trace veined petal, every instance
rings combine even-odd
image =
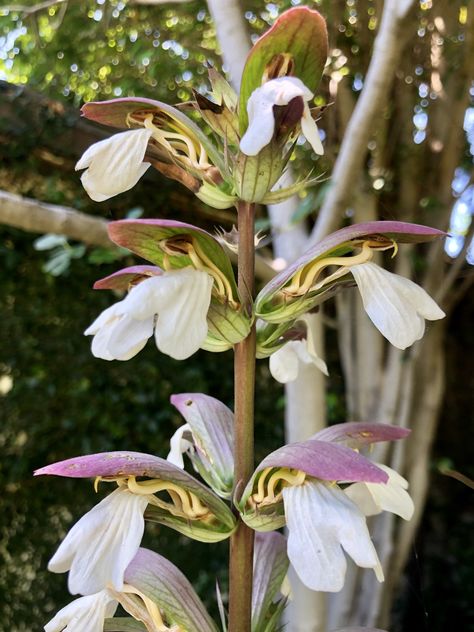
[[[159,315],[155,330],[155,336],[157,347],[163,352],[178,360],[187,358],[199,349],[207,334],[208,327],[206,318],[210,303],[213,280],[208,274],[204,272],[186,268],[181,270],[171,271],[160,277],[161,283],[156,285],[154,301]]]
[[[407,491],[408,483],[402,476],[388,466],[378,463],[378,467],[387,473],[389,477],[387,484],[363,483],[356,483],[343,490],[346,494],[359,508],[366,516],[376,515],[384,511],[389,511],[401,517],[406,520],[410,520],[413,515],[414,509],[414,503]]]
[[[71,529],[50,561],[48,567],[50,571],[59,573],[69,571],[68,587],[71,594],[91,595],[100,591],[110,584],[118,591],[122,590],[124,572],[138,550],[144,530],[144,512],[149,500],[145,496],[135,495],[124,489],[117,489],[82,517]]]
[[[186,451],[194,446],[193,442],[183,437],[185,433],[192,435],[192,430],[190,425],[186,423],[178,428],[170,439],[170,450],[167,457],[167,461],[183,469],[184,469],[184,464],[183,455]]]
[[[152,133],[149,129],[140,129],[122,132],[92,145],[86,151],[76,165],[76,170],[87,168],[81,178],[84,187],[91,198],[96,201],[102,201],[132,188],[151,165],[143,161],[148,143]]]
[[[102,632],[105,618],[112,617],[117,609],[117,602],[107,589],[94,594],[77,599],[72,602],[59,611],[51,621],[44,626],[45,632]]]
[[[285,512],[289,535],[288,540],[288,556],[302,582],[311,589],[321,591],[338,592],[343,587],[347,564],[343,548],[360,567],[376,569],[379,565],[377,554],[371,541],[364,517],[357,508],[338,487],[315,481],[307,481],[303,485],[283,488]]]
[[[444,313],[425,290],[410,280],[387,271],[373,263],[363,263],[350,268],[360,292],[365,310],[374,324],[393,346],[401,349],[405,349],[423,336],[425,328],[424,319],[435,320],[445,317]]]
[[[301,126],[302,132],[308,142],[309,142],[316,154],[320,155],[324,155],[324,150],[319,133],[318,128],[316,123],[312,117],[309,107],[307,103],[305,103],[303,114],[301,121]]]

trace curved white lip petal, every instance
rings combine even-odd
[[[77,599],[67,605],[57,613],[53,619],[43,627],[46,632],[88,632],[102,632],[105,618],[113,617],[117,608],[117,602],[111,594],[106,589],[95,594]]]
[[[194,445],[193,442],[183,438],[184,433],[192,433],[191,426],[186,423],[178,428],[170,439],[170,450],[167,456],[167,461],[168,461],[184,470],[184,465],[183,454]]]
[[[155,293],[155,304],[157,308],[158,318],[155,329],[155,336],[157,347],[163,352],[178,360],[185,359],[197,351],[208,333],[207,314],[210,304],[213,279],[207,273],[191,269],[183,269],[169,272],[160,277],[161,282]]]
[[[69,570],[68,585],[71,594],[90,595],[101,591],[110,583],[117,591],[122,589],[124,572],[138,550],[144,530],[144,519],[143,514],[148,503],[147,497],[134,495],[123,489],[117,489],[82,517],[71,529],[50,561],[48,567],[49,571],[61,573]]]
[[[445,314],[425,290],[410,280],[387,271],[372,263],[365,263],[349,267],[349,270],[353,275],[359,289],[365,310],[374,324],[392,345],[400,349],[405,349],[423,336],[425,325],[424,319],[435,320],[442,318]]]
[[[359,566],[379,570],[380,564],[374,548],[363,516],[354,503],[348,499],[342,490],[316,481],[307,481],[303,485],[283,488],[283,496],[288,533],[288,555],[299,577],[306,586],[314,590],[336,592],[342,589],[344,581],[347,564],[343,549],[348,553]]]
[[[367,516],[375,515],[384,511],[388,511],[397,515],[406,520],[410,520],[414,512],[414,503],[407,491],[408,484],[406,480],[395,471],[387,466],[377,463],[377,466],[385,471],[389,477],[387,484],[365,483],[356,483],[351,485],[344,490],[346,494],[360,509]]]
[[[131,130],[116,134],[89,147],[76,165],[76,170],[87,168],[81,178],[82,184],[91,198],[96,201],[102,201],[127,190],[133,187],[151,165],[143,161],[148,143],[152,134],[151,130],[143,129]]]
[[[299,341],[290,341],[270,356],[269,361],[269,366],[270,372],[274,379],[281,383],[287,383],[295,380],[298,376],[299,362],[298,356],[296,350],[294,349],[295,345],[304,344]]]
[[[248,127],[240,142],[240,148],[243,153],[249,156],[256,156],[273,138],[275,122],[273,111],[273,105],[283,106],[288,104],[293,99],[298,96],[307,101],[313,97],[313,93],[307,88],[301,80],[295,77],[282,77],[268,81],[254,90],[247,102],[247,109],[249,120]],[[315,143],[314,148],[317,153],[324,153],[317,150],[322,147],[316,127],[316,133],[319,140],[319,147],[314,135],[315,122],[312,120],[307,104],[302,118],[309,115],[311,124],[307,119],[304,123],[309,136],[308,141]]]

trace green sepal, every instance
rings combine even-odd
[[[239,117],[239,128],[242,135],[246,130],[248,125],[247,102],[253,91],[261,85],[267,67],[275,56],[282,53],[290,55],[294,63],[292,75],[298,78],[314,93],[319,83],[327,59],[328,43],[326,24],[324,19],[318,12],[305,7],[295,7],[285,12],[277,19],[273,25],[255,44],[248,55],[242,76],[240,96]]]
[[[231,110],[235,112],[238,105],[238,95],[232,87],[221,74],[211,67],[208,71],[209,78],[212,88],[212,93],[218,103],[224,104]]]
[[[286,164],[286,157],[282,157],[281,147],[275,140],[267,145],[255,156],[248,156],[240,152],[237,157],[233,172],[236,191],[238,197],[244,201],[252,203],[262,202],[271,189],[281,176]]]
[[[221,509],[219,517],[219,522],[215,522],[207,524],[201,520],[197,520],[191,521],[180,516],[171,515],[169,511],[153,505],[149,504],[145,512],[145,519],[151,522],[156,522],[166,526],[194,540],[206,543],[218,542],[227,539],[232,535],[236,528],[237,524],[229,508],[221,501],[226,510],[225,514]]]
[[[234,308],[226,302],[224,303],[213,296],[207,317],[208,327],[208,336],[203,346],[204,349],[209,337],[209,342],[211,345],[222,343],[227,349],[240,342],[247,337],[251,329],[252,321],[249,317],[245,315],[241,309]]]
[[[268,357],[278,350],[290,339],[288,336],[283,337],[291,328],[294,323],[294,319],[283,323],[276,324],[274,323],[266,323],[262,324],[263,321],[259,321],[259,325],[257,329],[256,357],[260,359]]]
[[[213,208],[221,210],[233,207],[237,201],[237,197],[234,195],[230,195],[226,193],[216,185],[205,182],[204,181],[203,183],[195,194],[198,199]]]

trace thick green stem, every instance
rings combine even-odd
[[[238,499],[254,469],[254,401],[255,379],[255,353],[256,339],[255,326],[253,326],[249,336],[235,347],[235,443],[234,456],[235,493]],[[251,609],[253,562],[253,548],[254,532],[241,521],[231,540],[229,571],[229,632],[250,632],[251,624]],[[254,205],[240,202],[238,208],[239,252],[238,261],[238,286],[241,299],[245,310],[251,315],[253,305],[254,291]]]

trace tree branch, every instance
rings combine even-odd
[[[0,191],[0,224],[4,224],[25,230],[30,232],[62,234],[71,239],[80,241],[87,245],[111,248],[113,245],[108,236],[107,229],[107,220],[90,216],[70,208],[45,203],[4,191]]]
[[[349,203],[355,182],[361,171],[367,150],[367,145],[374,128],[374,121],[386,102],[391,84],[406,40],[404,29],[407,19],[408,8],[415,5],[415,1],[408,2],[404,0],[403,6],[399,6],[398,0],[386,0],[379,31],[374,44],[374,52],[367,74],[364,87],[349,123],[332,175],[332,184],[321,209],[310,239],[313,244],[338,227],[344,212]]]

